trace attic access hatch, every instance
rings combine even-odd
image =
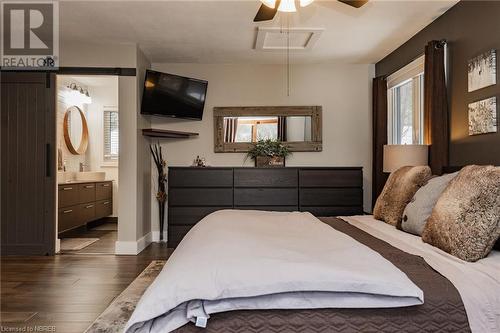
[[[258,27],[255,48],[256,50],[273,51],[279,51],[286,50],[289,42],[289,51],[301,51],[310,50],[314,46],[324,30],[321,28],[292,28],[268,27]],[[287,39],[287,31],[289,31],[289,41]]]

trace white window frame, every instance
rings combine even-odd
[[[101,158],[102,160],[101,165],[104,167],[118,167],[119,153],[116,159],[106,159],[105,154],[105,127],[104,120],[106,111],[107,112],[117,112],[119,118],[119,112],[118,107],[114,106],[103,106],[103,110],[101,118],[102,126],[102,133],[103,137],[102,144],[102,151]]]
[[[425,58],[423,54],[422,56],[413,61],[387,78],[388,106],[388,144],[400,144],[399,131],[398,126],[399,122],[397,121],[399,116],[395,107],[397,100],[396,95],[394,92],[395,88],[403,85],[413,80],[412,90],[413,96],[413,143],[416,144],[422,144],[424,139],[423,113],[424,77],[424,68]]]

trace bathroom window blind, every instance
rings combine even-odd
[[[104,141],[104,145],[103,149],[104,153],[104,161],[117,161],[119,154],[119,118],[117,109],[112,110],[108,109],[104,109],[103,115]]]

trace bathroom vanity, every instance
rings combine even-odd
[[[71,182],[60,183],[58,186],[58,233],[82,226],[89,222],[112,215],[112,191],[113,187],[112,181],[80,181],[76,180]]]

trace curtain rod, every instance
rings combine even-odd
[[[424,55],[425,55],[425,48],[424,51],[420,53],[409,61],[409,62],[401,66],[389,73],[382,76],[386,78],[400,70],[406,66],[410,63],[414,61]],[[446,39],[442,39],[438,41],[440,47],[447,45],[448,43]]]

